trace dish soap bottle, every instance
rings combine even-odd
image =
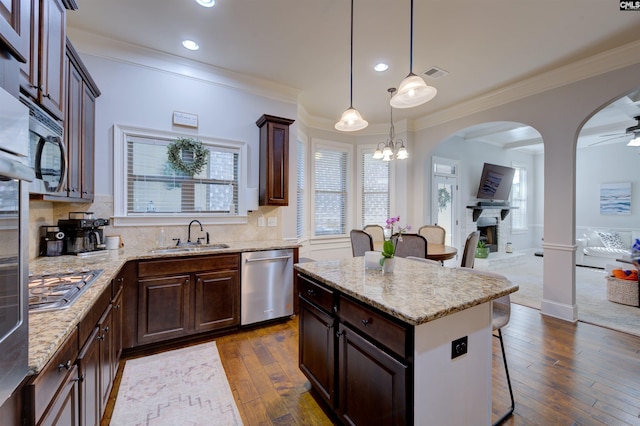
[[[161,228],[160,231],[157,243],[158,247],[161,248],[166,247],[166,236],[164,228]]]

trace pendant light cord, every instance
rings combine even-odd
[[[354,4],[354,0],[351,0],[351,11],[350,42],[350,108],[353,108],[352,102],[353,88],[353,26]]]
[[[414,2],[415,1],[411,0],[410,5],[410,75],[413,74],[413,58],[412,60],[413,52],[413,14]]]

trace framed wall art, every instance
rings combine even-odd
[[[603,183],[600,187],[600,214],[605,215],[631,215],[631,182],[624,182],[622,183]]]

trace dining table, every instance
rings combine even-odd
[[[442,262],[454,258],[457,254],[457,248],[443,244],[431,243],[427,243],[427,253],[426,258],[429,259]],[[382,251],[383,242],[374,242],[374,251]]]

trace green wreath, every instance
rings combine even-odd
[[[183,172],[191,176],[200,173],[206,164],[209,152],[207,148],[205,148],[201,141],[189,138],[177,138],[176,141],[168,145],[167,150],[167,155],[169,163],[176,171]],[[183,152],[193,152],[193,160],[188,162],[183,160]]]

